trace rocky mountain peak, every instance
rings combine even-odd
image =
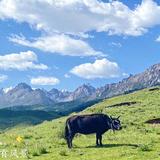
[[[19,83],[14,89],[18,90],[22,90],[25,89],[23,90],[27,89],[31,91],[32,91],[31,85],[30,87],[28,84],[24,83]]]
[[[94,87],[89,84],[83,84],[83,85],[79,87],[72,93],[73,99],[78,99],[82,98],[87,97],[93,94],[96,90]]]
[[[58,89],[54,88],[50,90],[49,93],[54,94],[58,94],[60,91]]]

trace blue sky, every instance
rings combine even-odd
[[[2,0],[0,3],[0,40],[1,44],[0,51],[0,86],[5,88],[16,85],[21,82],[26,82],[34,88],[44,88],[48,90],[53,88],[72,90],[84,83],[89,83],[95,87],[99,87],[109,83],[116,82],[126,77],[130,74],[135,74],[143,71],[150,66],[159,62],[160,58],[160,18],[160,4],[158,1],[146,0],[139,0],[131,1],[123,0],[119,1],[75,0],[54,0],[56,1],[48,0],[44,1],[34,0],[33,1],[17,0],[13,1],[9,0]]]

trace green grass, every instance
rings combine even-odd
[[[64,123],[67,117],[63,117],[49,122],[46,121],[43,123],[33,127],[19,128],[14,128],[8,131],[0,133],[0,151],[5,150],[9,152],[16,149],[19,155],[20,156],[20,152],[24,149],[27,149],[27,157],[22,158],[22,157],[17,158],[14,156],[6,158],[1,158],[0,154],[0,159],[14,160],[18,159],[49,160],[160,160],[160,125],[156,125],[146,124],[145,121],[155,118],[160,118],[160,90],[150,91],[147,89],[141,91],[135,92],[131,94],[125,95],[120,96],[108,99],[85,110],[80,114],[87,113],[105,113],[116,117],[120,115],[122,123],[123,130],[116,132],[115,134],[111,131],[106,132],[103,136],[103,147],[95,147],[95,135],[77,135],[73,141],[74,147],[72,150],[68,149],[63,135]],[[124,102],[129,102],[131,101],[136,101],[137,103],[130,106],[108,107],[112,105]],[[22,142],[17,142],[15,138],[19,136],[23,138]]]

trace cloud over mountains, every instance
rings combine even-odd
[[[93,63],[85,63],[78,66],[75,66],[70,72],[80,77],[88,79],[103,78],[113,78],[119,76],[120,76],[120,69],[117,63],[116,62],[112,62],[108,61],[105,57],[104,59],[97,60]]]

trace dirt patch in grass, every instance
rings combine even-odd
[[[149,91],[151,91],[160,90],[160,88],[157,87],[149,89]]]
[[[110,108],[115,107],[125,106],[129,106],[133,105],[137,103],[136,101],[131,101],[133,102],[125,102],[119,103],[112,105],[108,106],[106,106]]]
[[[152,124],[160,124],[160,118],[155,118],[157,119],[152,119],[145,122],[145,123]]]

